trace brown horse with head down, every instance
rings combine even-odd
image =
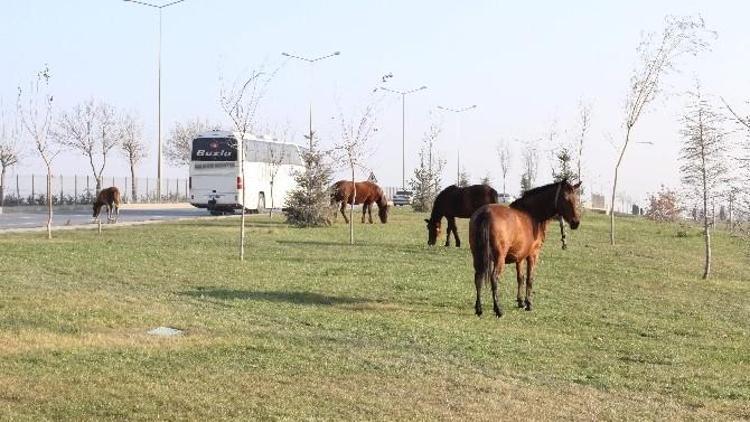
[[[498,203],[498,193],[491,187],[483,184],[464,187],[459,187],[452,185],[446,188],[437,195],[433,205],[430,218],[424,220],[427,224],[428,234],[428,245],[434,245],[440,235],[442,218],[445,217],[447,221],[447,234],[445,246],[450,246],[450,234],[453,233],[456,243],[456,247],[460,247],[460,240],[458,234],[455,218],[470,218],[475,211],[484,205]]]
[[[503,311],[498,302],[497,283],[505,264],[516,263],[517,281],[517,305],[530,311],[535,267],[545,238],[547,222],[553,218],[562,217],[573,229],[577,229],[580,223],[579,194],[580,182],[573,186],[565,180],[526,191],[522,197],[512,203],[509,207],[495,204],[483,206],[475,212],[470,221],[470,242],[475,273],[476,298],[475,311],[478,316],[482,315],[481,291],[484,280],[491,281],[494,311],[497,317],[502,316]],[[521,267],[522,260],[526,260],[526,285],[524,301],[521,293],[524,282]]]
[[[369,215],[369,223],[373,224],[372,213],[372,203],[378,204],[378,216],[383,224],[387,223],[389,208],[386,196],[383,191],[377,184],[367,181],[353,183],[347,180],[341,180],[332,185],[331,202],[332,206],[340,203],[340,211],[347,224],[349,221],[345,212],[346,206],[353,203],[354,205],[363,204],[362,211],[362,223],[365,223],[365,215]]]
[[[119,208],[121,204],[121,197],[119,189],[113,186],[102,190],[98,193],[95,201],[93,204],[93,218],[98,221],[102,206],[103,207],[107,206],[107,218],[108,222],[116,222],[119,215]]]

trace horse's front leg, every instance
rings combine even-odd
[[[340,211],[344,219],[346,224],[350,223],[349,222],[348,218],[345,211],[346,210],[347,202],[346,200],[345,200],[341,202],[341,204]]]
[[[526,260],[527,265],[526,286],[526,291],[525,308],[528,312],[532,310],[532,300],[533,288],[534,274],[535,266],[537,261],[538,255],[530,255]]]
[[[368,205],[368,218],[369,224],[373,224],[372,211],[373,204],[371,201]]]
[[[366,205],[368,204],[364,203],[362,205],[362,214],[361,223],[364,224],[365,222],[366,215],[368,206]]]
[[[450,242],[451,230],[452,224],[451,226],[452,217],[447,217],[446,215],[446,223],[447,221],[446,230],[446,238],[445,247],[446,247],[450,246]]]
[[[522,271],[523,260],[519,260],[515,263],[516,265],[517,291],[517,304],[518,308],[524,308],[524,303],[522,294],[522,290],[524,285],[524,277]]]

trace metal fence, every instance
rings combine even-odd
[[[161,183],[161,198],[157,193],[157,178],[137,178],[108,176],[102,178],[102,188],[116,186],[120,190],[124,203],[186,202],[189,195],[189,183],[187,178],[162,178]],[[15,175],[6,177],[5,184],[2,188],[3,198],[1,198],[3,206],[46,205],[46,175]],[[52,179],[51,199],[54,205],[67,205],[88,204],[92,203],[96,194],[96,181],[94,177],[83,175],[54,175]]]

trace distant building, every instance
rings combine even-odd
[[[606,209],[605,199],[604,195],[600,194],[593,194],[592,192],[591,199],[591,207],[594,209]]]

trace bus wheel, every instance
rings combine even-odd
[[[263,192],[259,192],[258,199],[257,212],[261,214],[267,212],[266,206],[265,203],[265,196]]]

